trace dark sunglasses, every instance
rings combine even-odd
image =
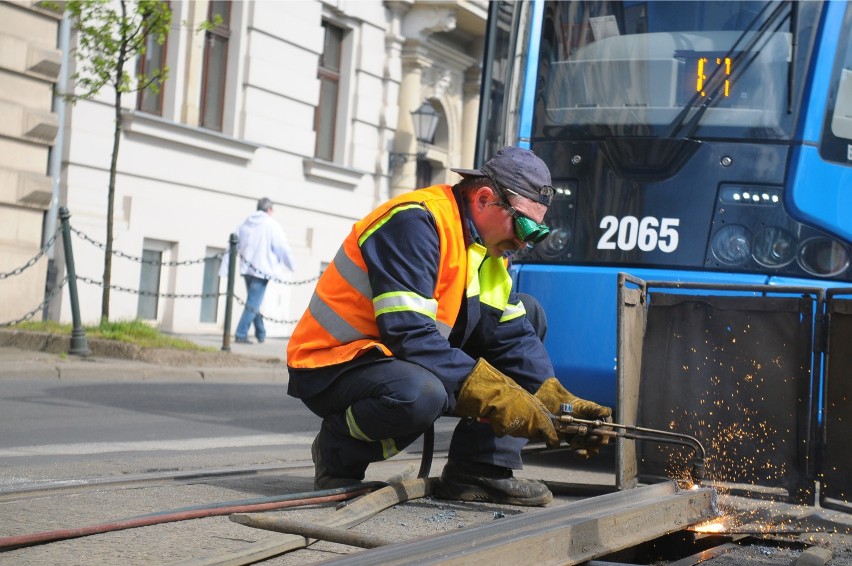
[[[550,231],[549,227],[543,223],[539,223],[524,215],[511,206],[503,191],[518,195],[515,192],[503,187],[496,187],[498,194],[502,202],[501,206],[506,209],[513,219],[515,232],[519,239],[525,243],[534,245],[542,241],[549,235]]]

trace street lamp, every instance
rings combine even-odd
[[[411,112],[415,136],[418,143],[418,149],[417,153],[397,153],[391,152],[389,155],[389,170],[392,170],[413,158],[420,159],[425,155],[425,144],[433,142],[434,137],[440,116],[434,108],[428,101],[424,101],[418,109]]]

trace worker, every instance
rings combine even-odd
[[[520,451],[528,440],[542,440],[551,446],[560,444],[550,416],[564,403],[571,403],[575,416],[592,419],[609,417],[611,409],[572,396],[554,377],[554,370],[540,338],[544,331],[540,307],[531,296],[521,298],[513,291],[505,257],[544,238],[549,230],[542,222],[554,193],[547,165],[530,150],[505,146],[479,169],[452,169],[463,178],[457,185],[434,185],[390,199],[355,224],[320,281],[288,344],[289,392],[324,420],[311,448],[315,469],[314,489],[328,489],[360,483],[370,463],[388,459],[415,441],[443,414],[463,417],[456,427],[436,494],[441,498],[523,505],[546,505],[553,496],[541,482],[515,478],[512,470],[522,468]],[[539,328],[534,328],[524,312],[536,309]],[[587,454],[596,451],[597,444],[583,447]]]

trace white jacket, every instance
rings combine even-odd
[[[287,239],[280,224],[276,221],[265,211],[254,211],[237,229],[239,253],[242,259],[238,258],[240,274],[246,274],[265,279],[277,278],[281,273],[281,265],[291,271],[295,271],[295,265]],[[220,271],[220,276],[227,276],[228,263],[229,259],[226,252]]]

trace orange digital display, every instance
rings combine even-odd
[[[699,93],[703,96],[706,96],[705,88],[708,78],[716,70],[713,65],[717,68],[722,67],[719,72],[723,73],[723,84],[722,93],[724,97],[730,96],[730,80],[732,65],[732,59],[729,57],[717,57],[713,58],[703,57],[696,58],[695,83],[695,92]]]

